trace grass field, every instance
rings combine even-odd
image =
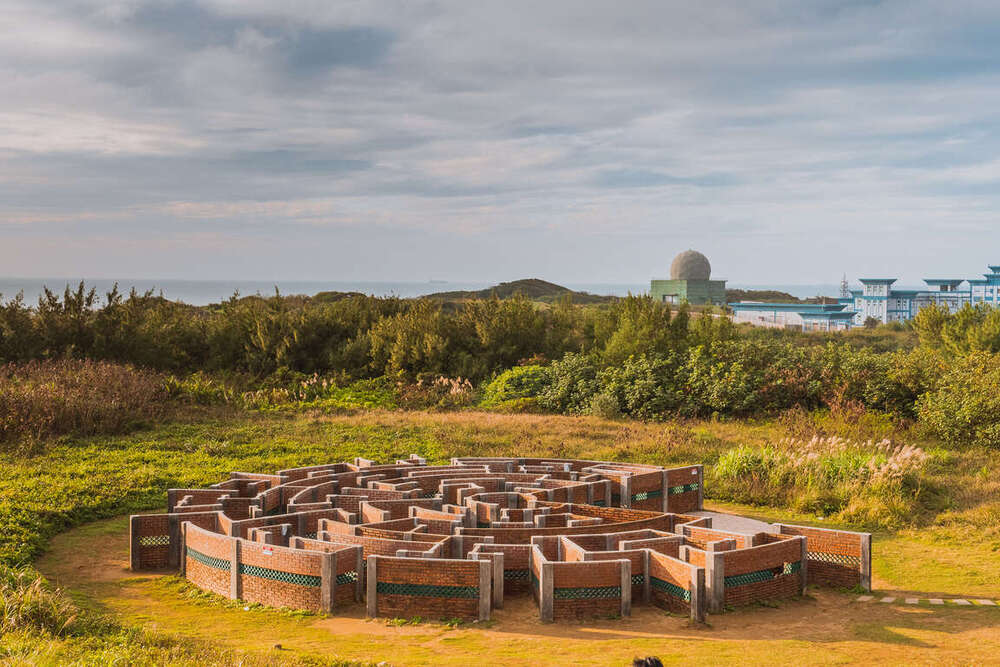
[[[709,627],[695,628],[654,608],[637,607],[632,618],[572,624],[540,624],[530,600],[512,600],[489,624],[454,627],[436,622],[398,623],[365,620],[361,606],[337,618],[240,607],[194,591],[172,577],[135,576],[127,571],[126,513],[162,509],[166,487],[212,484],[234,470],[260,471],[361,457],[387,461],[414,451],[434,462],[456,455],[537,455],[643,461],[662,464],[703,462],[711,466],[724,453],[742,445],[763,446],[782,436],[787,423],[707,422],[652,424],[560,416],[364,411],[342,414],[302,413],[249,413],[211,410],[190,412],[178,420],[128,435],[50,442],[39,456],[0,462],[0,558],[6,565],[31,562],[71,595],[84,614],[111,620],[106,627],[58,636],[26,630],[8,631],[0,640],[0,659],[11,663],[148,664],[347,664],[386,660],[394,664],[470,664],[486,655],[499,664],[624,664],[638,654],[657,654],[668,663],[698,658],[716,664],[762,662],[842,664],[851,662],[914,663],[990,662],[1000,650],[1000,610],[977,607],[968,609],[861,605],[849,594],[827,590],[774,607],[739,610],[711,618]],[[874,546],[875,587],[882,590],[946,596],[1000,596],[997,468],[988,452],[973,449],[936,456],[925,483],[938,488],[909,524],[876,532]],[[767,518],[830,525],[832,519],[789,507],[737,506],[714,497],[710,481],[707,495],[718,508]]]

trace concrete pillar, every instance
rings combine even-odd
[[[704,490],[704,466],[701,465],[696,466],[698,471],[697,480],[699,485],[698,492],[698,503],[697,508],[699,511],[703,510]]]
[[[800,536],[799,538],[801,550],[800,571],[800,579],[801,583],[800,590],[800,595],[805,595],[808,578],[807,565],[807,557],[808,553],[807,548],[807,540],[804,536]]]
[[[647,604],[651,603],[651,587],[650,564],[650,549],[643,549],[643,556],[644,563],[643,570],[644,577],[643,586],[643,602]]]
[[[367,559],[366,577],[367,579],[367,602],[366,606],[367,616],[373,618],[377,617],[378,613],[377,594],[377,555],[370,555]]]
[[[503,609],[504,593],[504,557],[503,553],[494,553],[492,558],[493,602],[493,606],[498,609]]]
[[[870,533],[862,533],[860,541],[861,541],[860,584],[861,588],[867,592],[871,592],[871,577],[872,537]]]
[[[178,564],[180,576],[186,577],[186,538],[188,522],[183,522],[180,527],[179,544],[178,550],[180,555],[180,559]]]
[[[708,598],[707,606],[709,613],[719,613],[723,610],[725,602],[725,583],[724,560],[724,552],[706,552],[706,590]]]
[[[492,568],[489,559],[479,561],[479,608],[478,617],[480,621],[489,620],[492,600],[491,589]]]
[[[133,571],[139,571],[141,568],[141,554],[139,548],[139,531],[141,523],[141,517],[136,515],[130,516],[130,537],[129,541],[130,551],[130,569]]]
[[[365,564],[362,546],[355,547],[355,568],[356,578],[354,594],[354,601],[359,602],[363,600],[365,595],[365,591],[364,587],[366,579]]]
[[[230,599],[240,599],[241,593],[240,561],[241,553],[241,538],[232,538],[231,542],[230,561]]]
[[[621,492],[620,507],[627,508],[631,507],[631,477],[627,476],[622,479],[621,486]]]
[[[662,511],[667,514],[670,511],[669,506],[670,492],[669,494],[668,471],[664,470],[662,473],[662,480],[661,484],[662,492]]]
[[[554,620],[554,564],[551,562],[542,562],[541,565],[539,591],[540,614],[541,620],[550,622]]]
[[[336,606],[337,564],[337,556],[336,552],[328,552],[321,555],[321,610],[328,613],[332,612]]]
[[[180,565],[180,516],[176,514],[170,514],[168,517],[168,534],[169,538],[168,567],[172,569],[178,569]]]
[[[706,572],[704,568],[692,566],[691,571],[691,582],[690,586],[691,594],[691,620],[696,623],[702,623],[705,621],[706,603]]]
[[[620,561],[621,589],[621,617],[627,617],[631,615],[631,561],[627,560]]]

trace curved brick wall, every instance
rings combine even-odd
[[[710,518],[691,514],[702,509],[702,466],[673,468],[594,461],[520,458],[455,459],[447,466],[428,466],[419,456],[382,465],[363,460],[263,473],[238,473],[207,489],[173,489],[168,492],[167,514],[134,516],[131,522],[132,569],[178,568],[196,586],[220,595],[268,605],[328,612],[366,600],[369,615],[488,619],[491,609],[502,607],[504,595],[533,595],[543,620],[595,616],[629,615],[632,604],[653,604],[703,620],[706,610],[800,594],[806,581],[850,586],[869,581],[870,536],[781,525],[766,533],[743,535],[712,529]]]

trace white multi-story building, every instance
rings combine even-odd
[[[950,312],[955,312],[968,303],[974,305],[982,303],[1000,306],[1000,266],[989,266],[991,273],[984,274],[984,279],[965,280],[961,279],[924,279],[928,289],[918,290],[898,290],[891,288],[897,279],[879,278],[868,278],[860,279],[864,289],[852,291],[850,296],[841,298],[840,303],[852,307],[855,313],[854,324],[861,325],[870,318],[883,323],[912,319],[921,309],[931,304],[947,307]],[[964,282],[970,283],[968,289],[961,288]]]

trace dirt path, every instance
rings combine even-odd
[[[271,652],[277,649],[357,660],[385,660],[395,665],[465,665],[486,660],[505,665],[579,664],[584,665],[624,665],[637,655],[657,655],[667,664],[701,659],[710,664],[783,663],[840,664],[856,662],[872,663],[953,664],[993,662],[1000,653],[1000,608],[904,607],[858,603],[855,596],[817,589],[806,598],[770,607],[749,608],[711,617],[709,626],[691,627],[685,618],[668,615],[653,607],[638,605],[629,619],[542,624],[530,597],[509,598],[491,622],[451,628],[440,623],[396,624],[364,618],[364,605],[357,605],[333,618],[273,610],[249,609],[186,589],[174,577],[152,574],[136,575],[128,570],[127,518],[92,523],[56,537],[37,567],[52,580],[75,593],[82,602],[112,611],[131,623],[210,642]]]

